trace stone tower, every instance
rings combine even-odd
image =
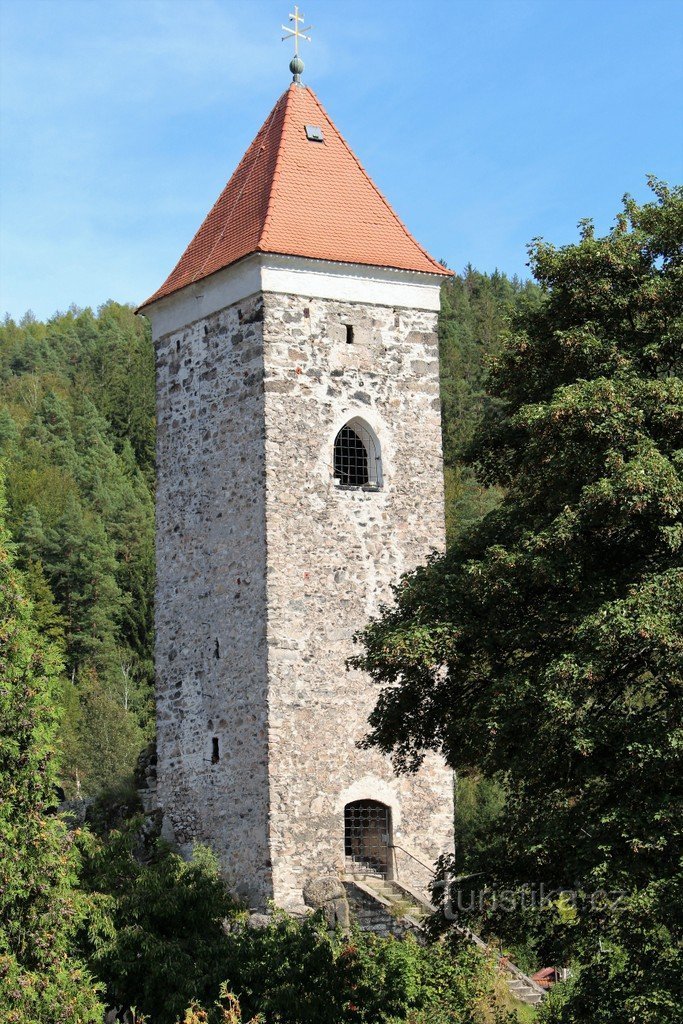
[[[271,899],[287,909],[300,908],[304,883],[323,874],[382,873],[424,890],[434,859],[452,846],[452,779],[442,760],[432,755],[414,777],[395,778],[389,758],[358,748],[378,692],[365,675],[346,669],[354,633],[391,598],[391,584],[444,543],[442,463],[436,324],[440,284],[447,272],[418,245],[364,171],[311,90],[295,81],[281,96],[193,240],[163,286],[141,308],[153,323],[158,389],[157,630],[158,790],[167,832],[183,849],[200,840],[215,849],[227,879],[257,907]]]

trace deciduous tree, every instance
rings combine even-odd
[[[677,993],[680,980],[681,681],[683,661],[683,190],[652,181],[655,200],[640,207],[628,197],[612,232],[599,238],[585,221],[579,243],[559,248],[538,240],[531,246],[531,266],[546,295],[541,305],[522,311],[489,379],[490,411],[474,440],[469,458],[482,485],[501,488],[502,504],[457,542],[450,553],[405,578],[396,590],[396,606],[367,628],[360,663],[383,687],[371,721],[369,743],[393,754],[400,769],[413,768],[428,748],[440,749],[458,771],[506,776],[507,804],[495,827],[501,856],[490,865],[490,885],[563,887],[578,893],[575,927],[566,929],[557,915],[555,956],[575,954],[590,965],[560,1015],[561,1021],[660,1024],[678,1019]],[[491,911],[491,921],[500,934],[517,917]]]

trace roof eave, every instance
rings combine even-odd
[[[443,279],[454,276],[454,271],[444,266],[437,269],[399,267],[390,263],[371,263],[363,261],[356,261],[334,260],[323,257],[313,256],[299,252],[286,252],[273,249],[258,248],[250,252],[202,277],[166,291],[160,290],[145,301],[135,309],[135,314],[142,314],[153,305],[194,285],[203,280],[207,280],[219,273],[237,265],[251,256],[259,254],[305,259],[309,259],[321,264],[330,264],[349,267],[355,266],[395,271],[401,273],[420,275],[424,274]]]

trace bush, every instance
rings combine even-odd
[[[96,910],[82,939],[92,970],[106,987],[108,1005],[133,1007],[153,1024],[225,1024],[243,1020],[247,1024],[387,1024],[490,1024],[501,1019],[492,968],[472,946],[421,945],[410,935],[405,940],[385,939],[354,929],[350,935],[329,931],[321,913],[299,920],[277,910],[266,928],[248,928],[245,913],[231,898],[219,876],[215,856],[200,846],[189,864],[162,844],[157,844],[148,863],[139,863],[145,852],[138,819],[104,839],[85,832],[80,838],[83,861],[82,881]]]
[[[265,929],[238,928],[227,937],[224,963],[229,986],[236,993],[245,1016],[261,1014],[267,1024],[391,1024],[402,1020],[418,1024],[477,1024],[496,1019],[492,969],[472,946],[451,950],[439,944],[422,946],[410,935],[404,939],[383,938],[354,929],[350,935],[328,931],[320,913],[299,922],[279,911]],[[220,1017],[209,1018],[218,1024]]]
[[[105,983],[109,1005],[134,1006],[157,1024],[173,1024],[193,1000],[212,1001],[218,997],[221,982],[225,977],[223,963],[225,938],[222,923],[227,916],[235,916],[239,911],[219,877],[216,859],[208,849],[198,846],[189,864],[162,844],[157,847],[150,862],[142,865],[133,854],[140,839],[140,819],[135,819],[125,829],[113,831],[105,841],[91,835],[84,835],[82,884],[99,897],[99,916],[91,920],[89,932],[83,938],[93,972]]]

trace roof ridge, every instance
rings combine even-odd
[[[433,258],[412,234],[379,189],[370,175],[365,169],[330,116],[327,112],[311,87],[306,85],[304,87],[309,93],[323,115],[334,128],[338,137],[351,157],[355,162],[362,174],[371,186],[388,211],[410,240],[414,243],[433,266],[443,270],[443,265]]]
[[[292,84],[281,94],[183,254],[162,286],[139,308],[143,308],[233,264],[251,253],[270,252],[353,265],[380,266],[446,277],[452,272],[437,262],[413,236],[363,166],[311,88]],[[325,145],[317,146],[307,138],[306,123],[325,125]]]
[[[266,211],[261,229],[258,237],[257,246],[259,250],[268,251],[265,249],[268,224],[272,216],[274,201],[275,184],[282,157],[284,146],[285,128],[287,115],[291,100],[292,93],[294,88],[301,88],[292,83],[283,95],[285,101],[282,119],[282,128],[278,145],[277,154],[270,181],[270,186]]]
[[[250,148],[256,148],[254,158],[220,231],[214,240],[213,244],[200,267],[196,270],[190,281],[195,283],[201,276],[207,264],[224,236],[245,189],[257,164],[259,159],[265,148],[264,142],[282,102],[289,94],[289,88],[281,96],[272,109],[268,117],[257,134]],[[208,215],[209,217],[220,201],[223,195],[223,190]],[[243,161],[244,157],[226,184],[234,177]],[[261,144],[257,146],[261,135]],[[278,148],[278,160],[280,153],[280,148]],[[271,197],[269,195],[269,207]]]

